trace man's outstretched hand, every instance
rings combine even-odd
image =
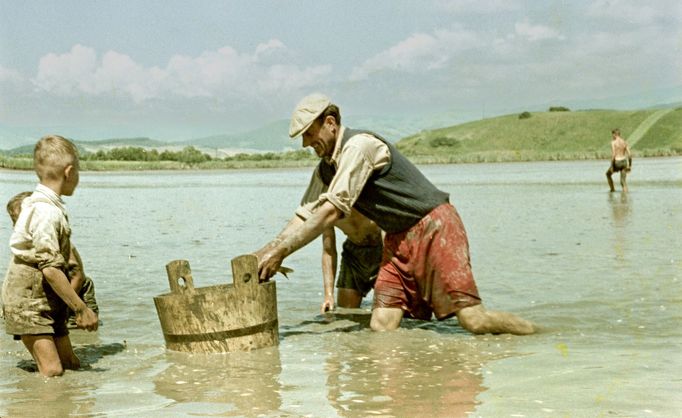
[[[270,250],[265,252],[258,255],[258,267],[259,277],[260,281],[266,281],[276,274],[280,268],[283,260],[283,257],[273,250]]]

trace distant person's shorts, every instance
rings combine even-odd
[[[343,245],[341,264],[336,286],[338,288],[353,289],[365,296],[374,286],[382,258],[383,245],[360,246],[352,242],[347,239]]]
[[[3,313],[6,333],[12,335],[17,339],[22,335],[37,335],[48,334],[57,337],[68,335],[66,323],[67,306],[63,301],[54,291],[44,278],[42,272],[33,266],[23,263],[13,256],[2,286]]]
[[[374,290],[374,308],[401,308],[406,315],[419,319],[429,320],[433,313],[439,321],[451,317],[464,308],[477,305],[481,302],[471,269],[467,235],[461,220],[455,208],[448,202],[434,209],[407,231],[386,235],[384,242],[383,259]]]
[[[628,167],[628,161],[627,159],[624,159],[620,160],[616,160],[612,162],[610,169],[611,172],[618,172],[624,170]]]

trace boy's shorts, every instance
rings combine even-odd
[[[359,246],[346,239],[343,245],[341,264],[337,281],[336,287],[356,290],[364,296],[373,288],[379,269],[382,258],[382,245],[366,246]]]
[[[14,335],[16,339],[23,335],[36,335],[47,334],[56,337],[68,335],[68,330],[66,326],[66,318],[67,306],[63,301],[54,291],[44,278],[42,272],[33,266],[22,262],[12,257],[2,288],[2,293],[5,330],[7,334]]]
[[[611,172],[619,172],[624,170],[627,169],[628,165],[628,160],[626,159],[621,159],[619,160],[612,161],[612,163],[610,169]]]
[[[429,321],[433,312],[438,320],[442,320],[454,315],[463,308],[477,305],[481,302],[471,269],[468,242],[465,229],[457,212],[451,204],[445,203],[434,209],[407,231],[386,235],[384,242],[383,259],[374,290],[374,308],[401,308],[408,316]]]

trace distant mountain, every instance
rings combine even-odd
[[[107,149],[123,147],[161,148],[172,145],[169,143],[160,141],[144,137],[138,137],[136,138],[116,138],[88,141],[75,141],[75,143],[90,152],[95,152],[100,149]]]
[[[204,148],[239,151],[243,152],[254,151],[281,151],[285,149],[291,148],[292,144],[288,137],[288,120],[279,120],[268,124],[256,129],[248,131],[242,133],[217,135],[200,138],[174,143],[178,145],[187,145],[199,148]]]
[[[289,120],[282,119],[253,130],[235,134],[216,135],[180,142],[176,144],[190,145],[199,148],[206,148],[228,150],[279,151],[297,149],[301,146],[300,138],[292,141],[288,136]],[[395,142],[402,138],[419,132],[425,129],[432,129],[444,126],[449,126],[469,120],[464,114],[444,113],[443,114],[420,117],[378,116],[342,116],[343,124],[356,129],[366,129],[371,130],[383,136],[390,141]]]

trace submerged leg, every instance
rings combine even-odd
[[[21,340],[32,356],[36,363],[40,374],[47,377],[61,376],[64,371],[56,345],[52,335],[22,335]]]
[[[344,288],[339,288],[337,295],[337,306],[344,308],[358,308],[360,305],[363,297],[360,292],[354,289]]]
[[[611,168],[611,167],[607,170],[606,175],[608,184],[611,192],[614,192],[615,190],[615,189],[612,177],[613,172]]]
[[[397,329],[400,325],[403,315],[402,309],[398,308],[373,308],[370,324],[371,329],[375,331],[388,331]]]
[[[464,308],[457,312],[457,317],[461,326],[470,332],[476,334],[487,334],[485,333],[499,334],[508,333],[518,335],[526,335],[535,333],[535,326],[530,322],[510,313],[497,311],[488,311],[481,305],[476,305],[470,307]]]
[[[54,338],[56,347],[62,364],[65,369],[76,370],[80,368],[80,361],[74,352],[68,335],[64,336]]]
[[[628,190],[626,181],[627,173],[625,169],[620,171],[620,183],[623,191],[625,192],[629,191]]]

